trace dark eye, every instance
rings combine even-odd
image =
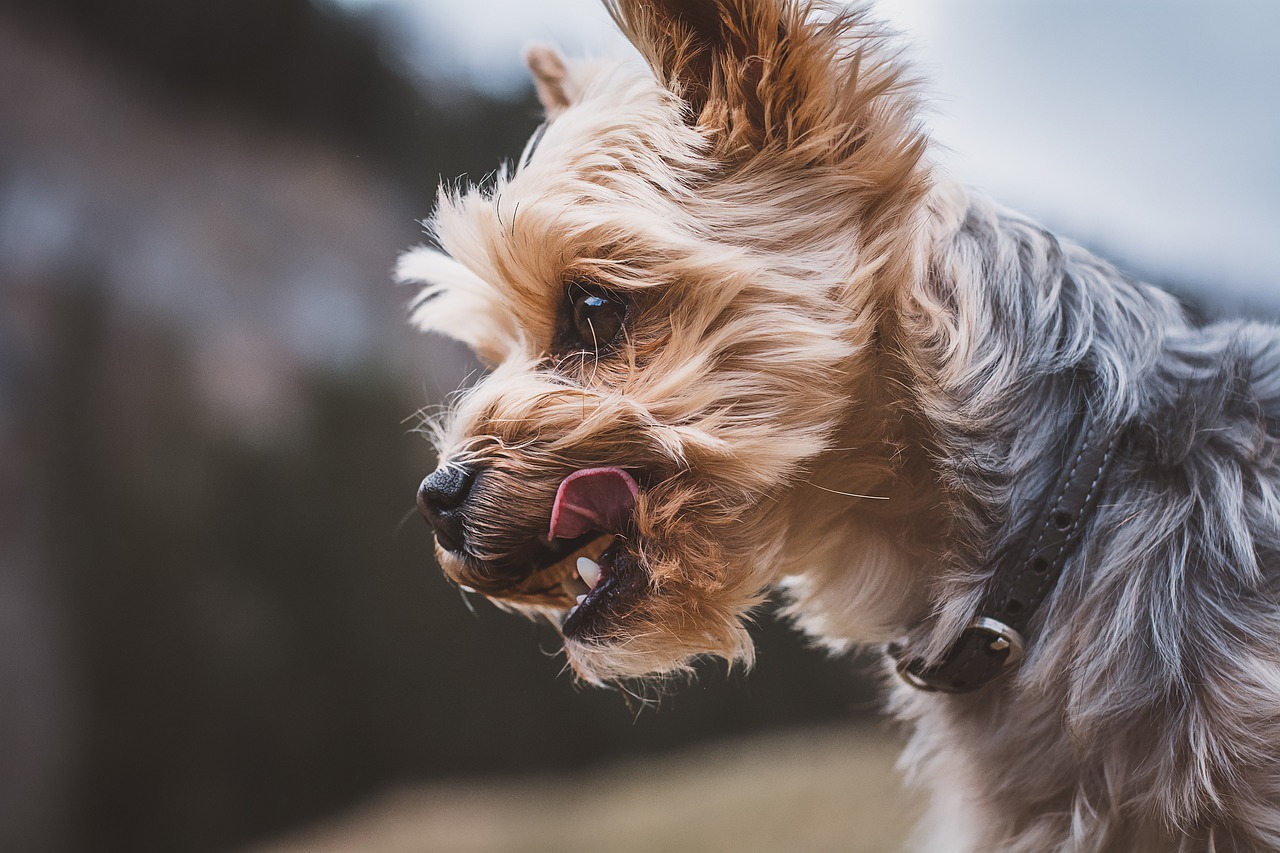
[[[621,298],[596,286],[574,283],[569,287],[567,297],[570,304],[570,315],[565,344],[570,348],[597,353],[606,352],[620,335],[627,312],[627,305]]]

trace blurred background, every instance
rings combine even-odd
[[[415,418],[477,369],[460,348],[413,334],[403,323],[408,293],[389,283],[396,254],[418,241],[440,177],[480,179],[519,149],[540,118],[517,56],[528,40],[556,41],[573,53],[625,52],[594,0],[489,0],[0,0],[0,851],[63,851],[887,850],[903,837],[914,808],[891,771],[898,735],[874,719],[873,661],[825,661],[765,615],[759,623],[760,664],[747,676],[711,666],[652,708],[620,692],[578,689],[563,672],[553,633],[460,598],[432,565],[429,531],[412,510],[415,485],[435,464]],[[899,0],[881,5],[925,74],[944,167],[1216,314],[1280,310],[1280,6],[1266,1]]]

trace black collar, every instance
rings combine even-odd
[[[1012,549],[1008,559],[998,560],[976,613],[966,628],[938,661],[931,664],[920,657],[907,657],[901,644],[890,645],[889,651],[904,681],[922,690],[961,693],[976,691],[1016,665],[1023,656],[1028,628],[1036,611],[1054,590],[1093,513],[1120,431],[1100,422],[1087,410],[1060,473],[1023,550]]]

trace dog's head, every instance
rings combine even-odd
[[[426,284],[413,316],[420,325],[467,342],[492,369],[436,427],[441,467],[423,482],[418,503],[436,528],[440,562],[451,579],[508,606],[561,619],[569,660],[580,675],[595,680],[673,671],[701,652],[737,659],[751,656],[743,618],[773,581],[802,565],[822,512],[821,492],[799,489],[839,469],[836,490],[858,485],[858,447],[830,456],[866,404],[865,372],[874,369],[889,284],[903,263],[901,244],[926,185],[911,95],[900,70],[862,14],[794,0],[615,0],[609,9],[650,67],[568,62],[549,49],[532,49],[527,58],[548,117],[514,169],[501,171],[492,188],[441,192],[432,224],[440,249],[418,248],[401,259],[400,278]]]

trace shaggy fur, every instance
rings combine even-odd
[[[1280,339],[1273,328],[1244,322],[1196,328],[1175,300],[931,170],[912,83],[882,33],[860,12],[795,0],[614,0],[609,8],[649,66],[568,63],[548,48],[531,49],[528,60],[550,121],[535,149],[487,189],[443,190],[432,223],[439,248],[418,248],[401,259],[400,279],[425,284],[415,322],[467,342],[494,369],[435,426],[442,465],[481,471],[464,504],[465,549],[438,553],[448,576],[511,607],[560,619],[573,600],[561,585],[572,559],[532,573],[525,557],[546,528],[559,483],[578,469],[612,465],[633,474],[641,490],[622,541],[629,584],[591,631],[566,637],[566,655],[577,675],[593,683],[681,671],[696,654],[751,661],[744,621],[770,588],[785,588],[796,624],[834,651],[908,637],[916,653],[938,656],[972,616],[997,553],[1023,540],[1059,470],[1056,454],[1089,395],[1095,418],[1124,432],[1097,514],[1029,635],[1028,656],[1014,673],[974,694],[953,697],[895,686],[892,709],[915,724],[907,764],[934,793],[934,811],[918,843],[924,851],[1074,851],[1267,850],[1280,848],[1280,561]],[[558,349],[568,290],[584,281],[627,306],[617,345]]]

